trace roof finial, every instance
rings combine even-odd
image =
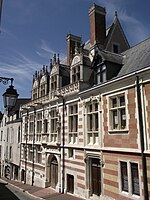
[[[115,13],[116,18],[118,15],[116,10]]]

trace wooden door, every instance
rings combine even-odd
[[[57,159],[54,157],[51,162],[51,168],[50,166],[51,173],[50,171],[51,176],[50,183],[52,184],[50,184],[52,188],[56,188],[56,186],[58,182],[58,166]]]
[[[92,173],[91,172],[92,178],[92,194],[98,195],[98,197],[101,193],[101,173],[100,164],[100,160],[98,159],[92,159],[92,164],[91,168],[92,167],[91,171]]]

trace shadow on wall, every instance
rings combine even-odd
[[[3,200],[20,200],[13,194],[15,193],[13,193],[7,188],[7,184],[3,183],[0,183],[0,199]]]

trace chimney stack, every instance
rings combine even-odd
[[[100,46],[103,47],[106,39],[106,20],[105,18],[106,12],[105,8],[102,7],[95,4],[89,9],[90,23],[90,41],[91,47],[97,43],[99,43]]]
[[[67,41],[67,64],[70,65],[74,55],[75,55],[75,49],[77,48],[79,49],[81,45],[81,37],[70,34],[68,34],[66,39]]]

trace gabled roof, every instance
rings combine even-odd
[[[121,76],[131,73],[146,67],[150,66],[150,38],[149,38],[133,47],[129,49],[122,53],[123,57],[123,66],[118,75],[118,77]]]
[[[106,33],[106,39],[105,43],[104,47],[105,45],[104,49],[107,49],[107,47],[111,41],[112,36],[116,27],[118,26],[119,27],[125,41],[128,47],[129,47],[129,44],[124,32],[122,27],[119,21],[117,14],[115,14],[115,17],[113,23],[107,28]]]

